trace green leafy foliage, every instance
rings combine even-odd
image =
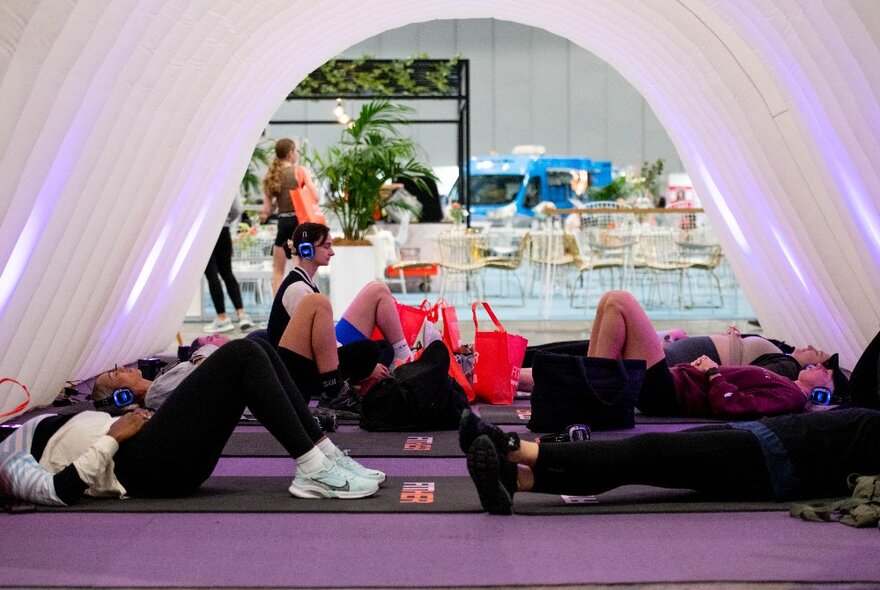
[[[445,96],[451,91],[449,80],[459,61],[458,56],[447,60],[430,60],[424,53],[407,58],[395,60],[377,60],[367,55],[354,60],[330,60],[311,73],[290,93],[290,97],[330,96],[360,94],[366,96],[400,95],[405,96]]]
[[[664,160],[659,158],[652,164],[647,161],[643,162],[640,173],[639,185],[637,188],[646,191],[652,195],[658,195],[662,194],[662,189],[659,182],[661,176],[664,168]]]
[[[262,168],[266,167],[269,163],[274,150],[274,141],[268,140],[261,140],[255,147],[250,161],[240,184],[240,190],[243,200],[247,202],[253,201],[255,196],[261,195],[261,177],[257,172]]]
[[[616,201],[619,199],[626,199],[633,192],[633,188],[628,182],[626,176],[618,176],[607,185],[600,187],[591,187],[589,190],[589,197],[591,201]]]
[[[432,170],[416,160],[417,148],[413,140],[399,136],[398,126],[408,125],[413,109],[383,100],[364,103],[357,118],[343,130],[339,143],[320,153],[309,154],[305,159],[328,188],[328,200],[324,208],[339,220],[346,240],[362,240],[368,228],[374,223],[376,214],[383,208],[410,209],[404,202],[383,200],[381,193],[381,186],[394,179],[408,178],[423,186],[425,177],[437,180]]]

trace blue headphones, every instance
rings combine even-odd
[[[813,404],[820,405],[830,405],[833,403],[842,403],[834,395],[832,391],[825,387],[816,387],[812,389],[810,396],[810,400]]]
[[[303,259],[311,259],[314,257],[315,251],[314,245],[308,241],[308,236],[306,231],[303,231],[302,236],[303,241],[296,246],[296,250],[299,257]]]
[[[109,413],[113,415],[120,412],[124,408],[135,403],[134,393],[128,388],[118,388],[113,391],[111,395],[103,399],[94,402],[95,408]]]

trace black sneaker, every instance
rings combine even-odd
[[[504,457],[509,452],[514,451],[520,448],[520,440],[518,434],[514,432],[506,433],[496,426],[477,417],[470,409],[466,408],[462,413],[459,429],[459,439],[460,447],[464,454],[468,452],[476,438],[481,435],[487,435],[492,441],[499,453]]]
[[[313,408],[311,412],[316,422],[323,432],[328,433],[336,432],[338,425],[338,416],[334,411],[327,408]]]
[[[318,404],[318,408],[326,408],[334,411],[338,418],[344,420],[359,420],[361,412],[361,401],[352,390],[347,383],[344,382],[338,393],[331,399],[324,393],[321,394]]]
[[[491,514],[499,514],[508,515],[512,513],[512,498],[516,490],[516,477],[517,467],[500,456],[490,438],[484,434],[476,438],[467,454],[467,468],[477,490],[482,507]]]

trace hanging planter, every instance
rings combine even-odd
[[[289,97],[332,97],[356,95],[365,97],[374,96],[453,96],[460,86],[459,58],[455,57],[448,60],[433,60],[421,55],[399,60],[376,60],[366,56],[353,60],[330,60],[311,73],[290,93]]]

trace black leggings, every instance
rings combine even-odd
[[[220,234],[208,262],[205,272],[212,301],[217,315],[225,313],[225,302],[223,290],[220,279],[222,277],[223,282],[236,310],[243,309],[243,304],[239,285],[233,273],[231,264],[232,254],[232,242],[228,226],[224,226],[221,230]]]
[[[726,425],[712,425],[673,433],[650,433],[617,440],[541,444],[537,463],[534,467],[534,492],[575,495],[593,495],[628,484],[697,490],[713,498],[745,500],[773,500],[774,496],[763,453],[756,437],[749,432],[733,429]]]
[[[277,354],[267,341],[240,339],[224,345],[207,359],[182,382],[138,434],[122,443],[114,458],[116,476],[131,496],[164,497],[186,495],[202,484],[214,470],[222,451],[246,407],[284,447],[292,458],[298,457],[309,451],[323,435],[302,397]]]

